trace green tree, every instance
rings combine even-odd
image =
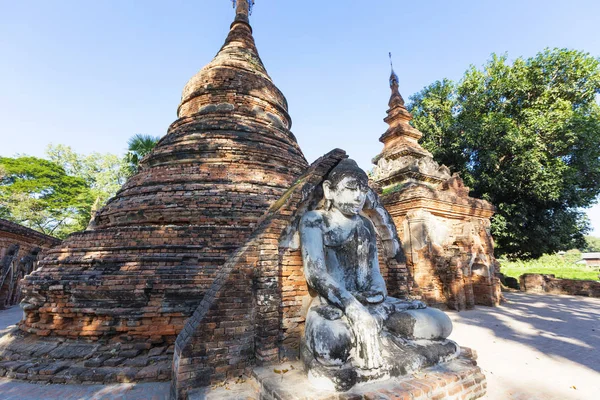
[[[7,219],[47,234],[62,238],[75,231],[85,229],[90,217],[90,204],[94,202],[92,194],[84,179],[68,175],[62,167],[50,161],[33,157],[24,156],[16,158],[0,157],[0,217]]]
[[[125,157],[125,161],[127,165],[128,176],[134,175],[138,170],[139,163],[141,159],[151,152],[157,144],[160,139],[159,137],[155,137],[150,135],[136,134],[128,140],[128,151]]]
[[[438,161],[459,172],[472,191],[471,195],[491,201],[498,209],[492,221],[492,231],[496,240],[498,254],[510,257],[537,258],[543,254],[584,246],[584,235],[588,228],[588,222],[581,208],[589,207],[600,192],[600,107],[595,97],[600,93],[600,61],[588,54],[575,50],[555,49],[543,51],[532,58],[519,58],[509,63],[506,56],[493,55],[482,70],[471,66],[458,84],[447,80],[434,83],[412,97],[409,108],[414,116],[413,124],[424,133],[423,144]]]
[[[583,252],[600,252],[600,239],[599,237],[589,236],[585,236],[586,245],[580,250]]]
[[[125,182],[127,177],[126,166],[124,160],[117,155],[94,153],[88,155],[84,155],[74,152],[70,146],[49,144],[46,149],[46,156],[53,162],[63,167],[67,175],[79,177],[85,180],[88,185],[95,200],[94,203],[101,207],[116,193]]]

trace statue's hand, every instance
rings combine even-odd
[[[417,300],[413,300],[410,305],[408,309],[423,309],[427,308],[427,305],[421,301]]]
[[[379,293],[374,293],[376,294],[369,295],[366,299],[369,304],[378,304],[383,302],[384,301],[384,297],[383,294]]]
[[[394,308],[396,312],[400,312],[408,310],[423,309],[427,308],[426,304],[418,300],[401,300],[395,299],[392,303]]]
[[[345,310],[345,314],[353,325],[365,323],[368,324],[372,319],[375,323],[376,321],[375,319],[364,306],[358,302],[353,302],[347,306]]]
[[[379,326],[376,318],[372,316],[364,306],[357,302],[354,302],[346,307],[346,315],[350,321],[353,332],[355,336],[356,344],[354,360],[357,366],[364,369],[375,369],[381,367],[384,361],[382,355],[381,347],[379,339]]]
[[[384,295],[381,291],[375,290],[363,292],[357,292],[353,293],[354,297],[363,305],[376,304],[382,303],[385,299]]]

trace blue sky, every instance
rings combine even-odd
[[[377,140],[387,127],[383,121],[389,96],[387,53],[392,51],[402,94],[406,98],[434,81],[446,77],[458,81],[470,64],[480,66],[494,53],[508,53],[509,59],[532,56],[546,47],[576,48],[600,57],[598,22],[600,2],[593,0],[420,1],[380,0],[369,2],[356,0],[336,1],[312,0],[257,0],[251,21],[259,52],[273,80],[287,97],[293,122],[292,128],[309,162],[333,148],[343,148],[366,169],[371,169],[370,161],[383,147]],[[234,14],[229,0],[128,0],[106,0],[16,1],[0,0],[0,155],[11,156],[20,152],[41,157],[48,143],[68,144],[80,153],[99,152],[124,153],[127,139],[135,132],[163,136],[170,123],[174,121],[181,91],[187,80],[212,59],[223,42]],[[600,205],[588,212],[600,237]]]

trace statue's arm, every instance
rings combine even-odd
[[[383,297],[382,302],[387,296],[387,291],[385,281],[381,273],[379,264],[375,229],[371,221],[365,218],[365,223],[366,223],[373,239],[369,245],[369,255],[370,277],[371,282],[370,289],[371,293],[380,293]]]
[[[320,214],[316,212],[308,212],[302,218],[300,224],[300,233],[304,272],[308,285],[320,295],[325,298],[332,304],[340,308],[345,311],[347,306],[356,301],[353,295],[348,291],[328,273],[326,266],[325,256],[323,244],[323,234],[322,227],[324,223]]]

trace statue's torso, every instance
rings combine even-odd
[[[327,268],[330,275],[339,282],[343,282],[347,290],[352,292],[366,290],[370,268],[370,260],[373,255],[373,251],[376,247],[375,242],[374,231],[369,227],[370,222],[363,217],[359,217],[354,224],[344,226],[331,222],[325,224],[323,235],[324,250]]]

